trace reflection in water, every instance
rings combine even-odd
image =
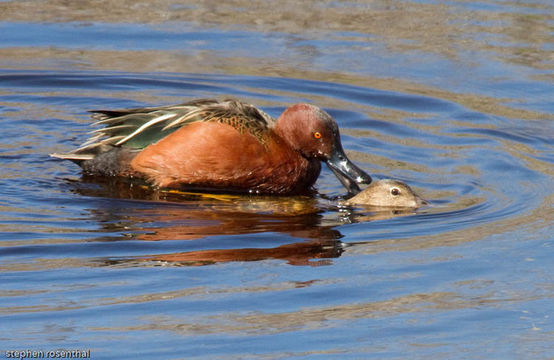
[[[354,210],[347,208],[343,208],[339,214],[340,216],[340,220],[345,223],[353,223],[373,221],[391,219],[397,217],[408,216],[417,214],[419,211],[412,209],[377,208],[373,207],[362,207],[360,208],[355,208]]]
[[[136,259],[111,260],[106,262],[107,265],[113,265],[129,263],[130,265],[135,266],[143,261],[149,263],[145,265],[175,265],[198,266],[209,265],[219,263],[238,261],[256,261],[277,259],[286,261],[289,265],[308,265],[313,266],[328,265],[332,264],[327,260],[312,261],[316,259],[329,259],[339,257],[344,250],[340,241],[334,240],[321,240],[306,242],[288,244],[273,248],[256,248],[222,249],[204,250],[147,256]]]
[[[306,196],[294,197],[272,197],[241,195],[185,192],[172,190],[166,191],[115,179],[97,179],[101,182],[92,183],[90,177],[86,183],[75,182],[74,191],[82,195],[113,198],[132,199],[145,206],[122,209],[121,204],[114,200],[113,207],[109,201],[104,208],[94,209],[93,213],[99,223],[111,226],[118,217],[124,221],[126,229],[137,230],[136,238],[151,241],[179,239],[180,240],[193,240],[212,235],[229,235],[268,232],[283,232],[291,236],[306,239],[335,239],[339,237],[338,232],[328,227],[320,227],[322,209],[315,198]]]
[[[172,190],[160,190],[119,179],[112,179],[84,177],[85,182],[72,182],[74,191],[84,196],[89,196],[132,199],[141,203],[144,207],[127,207],[115,202],[113,207],[108,206],[91,210],[97,222],[110,231],[124,231],[134,239],[149,241],[182,240],[196,240],[211,236],[251,234],[270,232],[285,235],[291,238],[304,240],[269,248],[209,249],[106,260],[106,265],[149,265],[156,264],[206,265],[234,261],[257,261],[271,259],[281,259],[292,265],[316,265],[329,264],[325,261],[311,261],[315,259],[339,257],[344,250],[339,239],[344,236],[335,228],[341,224],[382,220],[415,214],[415,209],[367,208],[353,208],[341,205],[334,199],[325,200],[314,197],[271,197],[227,194],[197,193]],[[331,208],[340,209],[338,219],[323,221],[322,212]]]

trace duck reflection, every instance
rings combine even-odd
[[[280,246],[266,248],[246,247],[227,249],[206,249],[153,255],[143,254],[130,258],[106,261],[107,264],[180,265],[195,266],[236,261],[256,261],[270,259],[279,259],[293,265],[324,265],[330,263],[330,259],[339,257],[344,250],[340,240],[343,236],[337,229],[340,224],[384,219],[412,214],[410,210],[398,210],[372,211],[368,213],[357,213],[350,207],[342,205],[334,199],[325,199],[315,196],[283,197],[270,197],[157,190],[137,183],[115,182],[89,182],[78,182],[75,191],[83,195],[103,198],[91,212],[104,229],[112,233],[126,234],[125,239],[151,241],[196,240],[214,236],[257,234],[275,234],[275,240],[281,242]],[[282,245],[283,237],[301,240]],[[123,238],[111,236],[108,241],[120,240]],[[118,198],[127,199],[122,202]]]
[[[330,264],[327,259],[339,257],[343,251],[340,232],[333,227],[337,224],[322,225],[322,221],[324,209],[315,197],[302,196],[298,197],[269,197],[170,191],[161,191],[135,184],[116,182],[104,183],[79,183],[75,190],[83,195],[109,198],[91,211],[98,222],[107,230],[127,233],[133,240],[156,241],[185,240],[196,240],[211,236],[240,235],[262,233],[274,233],[276,241],[282,242],[282,237],[302,240],[269,248],[245,247],[228,249],[205,249],[165,254],[145,255],[115,260],[105,261],[110,265],[122,264],[135,265],[176,265],[197,266],[236,261],[257,261],[269,259],[281,259],[292,265],[309,265],[314,266]],[[113,198],[133,199],[133,206]]]
[[[353,208],[348,205],[341,205],[339,219],[340,223],[350,223],[348,224],[383,220],[386,220],[398,217],[411,216],[418,214],[418,210],[407,208],[390,208],[378,207],[364,206],[360,208]]]
[[[199,266],[220,263],[240,261],[240,262],[268,260],[273,259],[283,260],[292,265],[308,265],[312,266],[331,265],[330,259],[339,257],[343,251],[343,244],[337,240],[315,240],[313,241],[302,242],[287,244],[272,248],[250,248],[228,249],[218,249],[204,250],[167,254],[158,255],[142,258],[143,261],[192,266]]]

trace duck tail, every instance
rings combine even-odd
[[[56,153],[52,153],[51,152],[50,157],[56,158],[58,159],[69,160],[79,165],[81,165],[81,163],[85,161],[94,159],[95,156],[92,154],[84,154],[70,153],[64,154]]]

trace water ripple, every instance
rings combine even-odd
[[[18,322],[15,332],[28,334],[35,318],[82,319],[75,332],[111,336],[116,332],[132,338],[143,332],[169,332],[180,339],[224,335],[239,338],[247,333],[258,338],[315,331],[325,333],[330,326],[361,328],[370,319],[372,324],[390,320],[397,324],[437,317],[439,331],[457,333],[447,324],[471,309],[480,308],[488,319],[504,315],[497,309],[507,302],[522,307],[550,296],[546,289],[544,297],[529,289],[510,295],[505,283],[487,285],[487,280],[499,271],[509,272],[508,265],[493,266],[494,253],[510,239],[546,233],[551,219],[551,139],[540,121],[514,127],[513,120],[473,110],[446,97],[438,98],[339,83],[285,78],[212,75],[44,72],[0,71],[0,116],[6,136],[0,139],[0,190],[4,196],[0,202],[0,272],[5,288],[0,294],[0,312],[10,323]],[[216,97],[237,96],[258,105],[276,117],[283,110],[288,99],[313,102],[331,112],[341,127],[344,148],[355,162],[378,178],[391,177],[409,182],[431,205],[418,211],[398,212],[342,207],[336,201],[345,191],[330,171],[324,168],[314,197],[269,197],[187,193],[177,194],[122,183],[81,178],[77,165],[48,159],[47,153],[68,151],[86,139],[89,121],[87,109],[155,105],[153,101],[178,102],[208,94]],[[506,264],[540,260],[540,250],[533,247],[522,261],[518,253],[504,254]],[[98,319],[99,313],[121,319],[110,326]],[[410,327],[410,331],[433,331],[428,325]],[[536,315],[533,321],[548,328]],[[18,95],[5,92],[16,88]]]

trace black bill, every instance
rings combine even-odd
[[[341,146],[335,146],[334,151],[326,161],[327,164],[343,185],[350,193],[356,194],[361,191],[358,184],[370,184],[372,180],[371,176],[352,163],[346,156]]]

